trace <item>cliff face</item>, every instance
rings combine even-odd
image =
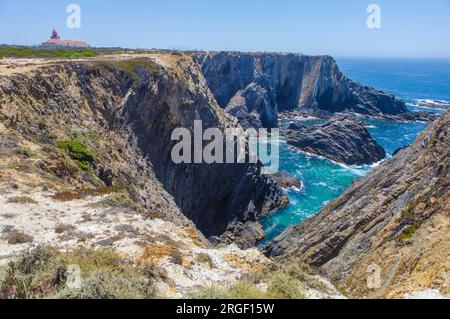
[[[219,52],[221,53],[206,53],[198,54],[197,57],[209,86],[221,108],[227,108],[234,97],[240,97],[253,86],[258,83],[264,78],[270,84],[264,89],[271,95],[275,96],[275,101],[265,108],[272,111],[260,113],[262,122],[270,127],[276,125],[272,115],[278,111],[291,110],[297,108],[304,113],[319,116],[329,116],[333,113],[347,111],[368,115],[383,116],[393,116],[409,114],[404,102],[391,95],[372,88],[363,86],[345,77],[340,71],[334,59],[328,56],[309,56],[294,54]],[[247,107],[250,115],[253,111],[254,107],[250,102]]]
[[[170,158],[171,150],[174,143],[171,139],[172,130],[181,126],[192,130],[194,120],[203,120],[204,128],[213,127],[223,128],[236,126],[235,122],[218,107],[197,65],[190,56],[163,54],[136,59],[83,62],[65,62],[22,74],[0,78],[0,120],[21,141],[32,141],[55,148],[60,141],[77,139],[100,154],[88,156],[96,159],[87,164],[92,166],[75,181],[67,179],[69,184],[76,186],[100,186],[106,184],[121,185],[130,191],[133,200],[146,208],[173,220],[188,224],[187,219],[183,218],[180,211],[191,220],[208,236],[222,233],[235,222],[253,220],[272,209],[286,204],[287,198],[283,191],[268,177],[260,174],[261,166],[252,164],[232,165],[175,165]],[[48,159],[54,167],[57,160]],[[85,166],[86,162],[77,162]]]
[[[288,230],[274,241],[269,250],[273,256],[296,256],[316,267],[346,289],[352,297],[402,297],[406,294],[431,289],[437,289],[444,295],[450,294],[448,276],[450,269],[450,230],[449,226],[450,210],[449,182],[450,152],[450,112],[442,118],[436,121],[420,136],[412,146],[399,152],[390,160],[384,163],[365,178],[357,181],[339,198],[331,203],[315,216]]]

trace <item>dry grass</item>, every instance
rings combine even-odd
[[[145,265],[145,267],[139,267],[129,263],[118,254],[111,250],[97,250],[79,249],[69,253],[61,253],[51,248],[39,247],[34,250],[25,253],[17,263],[10,263],[9,269],[1,269],[15,276],[0,277],[0,298],[23,299],[27,298],[72,299],[146,299],[155,297],[156,290],[154,285],[156,281],[165,280],[164,271],[153,265]],[[70,265],[76,265],[80,267],[82,279],[81,289],[74,290],[67,287],[67,272]],[[18,290],[20,283],[26,283],[24,289]],[[21,294],[22,290],[28,292]]]
[[[198,254],[195,261],[200,264],[207,264],[211,269],[215,268],[215,265],[210,255],[209,255],[205,253],[201,253],[199,254]]]
[[[236,268],[242,269],[242,270],[251,274],[256,274],[260,273],[264,270],[267,265],[263,263],[257,263],[248,261],[244,258],[229,254],[227,254],[222,258],[232,266]]]
[[[173,262],[177,264],[182,264],[182,256],[179,250],[172,245],[154,243],[147,246],[139,259],[140,261],[144,262],[156,262],[166,257],[171,257]]]
[[[6,237],[7,242],[11,245],[16,245],[29,243],[33,241],[33,237],[17,230],[13,230],[7,234]]]
[[[38,204],[35,200],[29,197],[25,196],[19,196],[15,197],[12,197],[7,200],[7,203],[19,204],[23,205]]]
[[[184,227],[183,229],[186,234],[187,232],[187,234],[192,241],[197,247],[204,248],[206,247],[205,243],[201,240],[199,232],[195,229],[191,227]]]
[[[71,191],[66,191],[57,193],[51,197],[55,200],[65,202],[76,200],[80,200],[90,196],[95,197],[102,196],[118,192],[120,190],[116,187],[103,187],[95,189],[89,189],[85,188],[77,190]]]
[[[67,232],[68,231],[72,231],[76,228],[72,225],[59,225],[55,227],[54,232],[57,234],[62,234]]]

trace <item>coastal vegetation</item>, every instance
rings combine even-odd
[[[47,298],[74,299],[119,299],[128,298],[133,299],[150,298],[155,297],[154,280],[164,276],[164,272],[151,264],[135,267],[122,258],[116,253],[108,249],[98,250],[93,250],[81,248],[68,253],[61,253],[51,247],[40,247],[35,250],[25,252],[17,262],[12,262],[0,270],[0,299],[24,299]],[[71,275],[70,271],[71,265],[79,267],[79,276],[84,279],[82,284],[78,287],[68,287],[68,279]]]
[[[69,50],[48,50],[36,48],[19,46],[0,46],[0,58],[6,58],[4,57],[15,58],[63,58],[67,59],[88,58],[94,57],[99,54],[96,50],[88,48],[77,49]]]

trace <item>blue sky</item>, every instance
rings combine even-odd
[[[0,0],[0,43],[17,44],[38,44],[47,39],[52,28],[56,27],[64,39],[83,39],[95,46],[118,46],[134,48],[164,48],[178,46],[191,49],[259,51],[278,51],[301,52],[308,54],[328,54],[336,56],[389,57],[441,57],[450,58],[450,0],[366,0],[213,0],[69,0]],[[381,6],[382,26],[380,30],[368,29],[366,25],[366,8],[372,2]],[[68,29],[66,25],[66,7],[72,3],[80,5],[82,12],[81,29]]]

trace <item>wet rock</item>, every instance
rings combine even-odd
[[[292,124],[288,129],[283,131],[288,143],[306,152],[322,156],[337,162],[349,165],[369,165],[380,161],[386,157],[386,151],[373,139],[363,123],[348,116],[344,116],[340,115],[332,118],[325,124],[312,127],[308,127],[297,124]]]
[[[294,187],[298,189],[302,189],[303,185],[301,181],[299,180],[294,176],[286,172],[279,172],[270,176],[276,181],[278,185],[284,188],[289,188]]]

